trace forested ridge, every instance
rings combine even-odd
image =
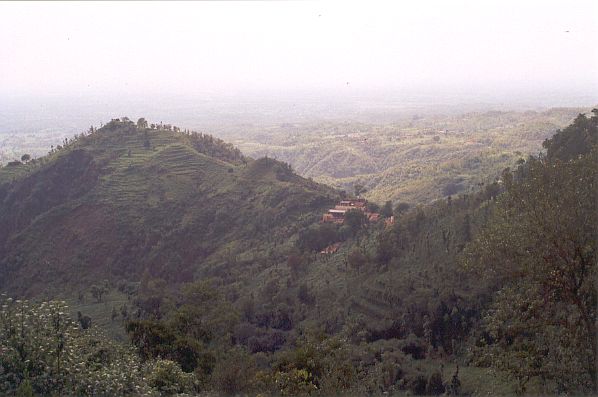
[[[148,125],[146,121],[117,120],[68,142],[45,157],[0,168],[0,287],[5,293],[0,310],[0,392],[5,394],[196,395],[367,395],[596,394],[596,257],[597,231],[598,109],[578,118],[544,142],[545,151],[503,170],[500,177],[478,185],[477,190],[418,205],[399,201],[368,205],[384,219],[374,224],[356,218],[341,225],[320,223],[321,214],[345,194],[297,176],[289,165],[269,158],[251,159],[221,140],[169,126]],[[332,243],[341,243],[337,252],[323,255],[319,251]]]

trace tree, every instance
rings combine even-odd
[[[354,235],[361,230],[367,223],[367,219],[363,211],[356,209],[349,209],[345,214],[345,218],[344,222],[349,228]]]
[[[90,328],[91,326],[92,321],[90,317],[86,315],[82,315],[81,311],[78,311],[77,314],[77,321],[79,322],[81,329],[83,329],[85,330]]]
[[[593,116],[589,118],[583,114],[578,115],[572,124],[561,131],[559,131],[551,138],[544,141],[543,145],[547,152],[548,159],[553,160],[557,159],[564,161],[576,158],[577,156],[589,153],[592,148],[598,144],[598,109],[592,109]]]
[[[249,388],[257,370],[254,357],[253,357],[245,351],[237,347],[228,351],[224,359],[215,366],[212,376],[212,381],[218,389],[226,395],[232,396],[245,394],[244,392]]]
[[[139,118],[137,122],[137,127],[141,129],[145,129],[148,128],[148,123],[145,118]]]
[[[399,215],[404,213],[408,211],[411,207],[410,204],[402,202],[398,204],[397,205],[395,209],[395,214]]]
[[[142,370],[139,360],[128,348],[108,338],[94,328],[80,327],[69,316],[70,309],[61,302],[50,301],[37,304],[22,300],[13,300],[0,295],[0,359],[2,370],[0,376],[0,396],[36,395],[61,396],[106,395],[116,396],[129,395],[154,395],[143,379]]]
[[[311,294],[310,293],[308,286],[304,283],[299,286],[299,288],[297,294],[297,296],[300,302],[309,305],[313,305],[315,302],[315,297]]]
[[[290,271],[291,277],[296,280],[298,276],[304,266],[303,258],[301,257],[299,253],[291,253],[288,257],[287,262]]]
[[[367,191],[365,187],[363,185],[359,184],[355,184],[354,187],[355,196],[358,197],[362,194],[366,192]]]
[[[357,273],[359,273],[361,268],[366,264],[367,260],[366,256],[360,251],[356,248],[349,253],[349,254],[347,258],[347,261],[350,267],[356,270]]]
[[[426,395],[440,395],[445,393],[445,387],[443,384],[441,373],[437,371],[432,373],[428,379],[426,387]]]
[[[313,226],[301,232],[297,241],[297,247],[302,250],[319,251],[332,243],[338,239],[338,235],[335,226],[331,224],[321,224],[323,225]]]
[[[102,302],[102,298],[103,296],[108,290],[107,286],[105,284],[103,285],[92,285],[91,289],[91,293],[98,303]]]
[[[380,212],[380,208],[378,204],[372,202],[368,202],[367,205],[367,210],[370,212],[374,213],[378,213]]]
[[[21,161],[24,163],[26,163],[31,160],[31,156],[28,154],[23,154],[21,158]]]
[[[146,271],[142,278],[138,295],[135,303],[142,311],[145,317],[160,319],[174,306],[174,304],[168,290],[166,280],[159,278],[152,278]]]
[[[382,233],[377,237],[376,254],[376,258],[380,263],[384,265],[388,264],[393,257],[395,250],[395,246],[393,240],[393,235],[389,233]]]
[[[450,383],[447,384],[446,389],[446,394],[450,396],[457,396],[461,394],[461,383],[458,376],[459,368],[458,364],[455,371],[456,372],[452,375]]]
[[[147,132],[147,130],[145,130],[144,137],[144,148],[149,150],[151,148],[151,144],[150,140],[149,135]]]
[[[466,213],[463,219],[462,230],[463,241],[467,242],[471,240],[471,224],[470,215]]]
[[[380,209],[380,213],[383,217],[388,218],[389,218],[394,215],[393,214],[392,202],[390,201],[386,201],[382,208]]]
[[[509,373],[518,380],[520,391],[525,392],[526,383],[535,376],[556,382],[559,389],[580,392],[597,390],[596,367],[596,293],[594,282],[596,275],[597,213],[596,170],[598,166],[598,151],[595,147],[592,152],[581,156],[567,155],[576,159],[565,162],[559,160],[534,159],[527,162],[527,176],[517,183],[505,173],[502,178],[509,182],[507,192],[498,199],[498,204],[487,226],[471,245],[466,246],[465,263],[471,269],[476,269],[500,289],[484,320],[485,330],[491,336],[480,353],[480,357],[491,357],[491,364]]]

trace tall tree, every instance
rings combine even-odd
[[[486,329],[490,336],[488,347],[492,363],[514,375],[519,381],[521,392],[525,391],[526,381],[535,376],[557,383],[557,390],[597,391],[596,364],[596,292],[594,280],[596,276],[597,212],[597,189],[598,149],[585,155],[567,156],[576,159],[564,162],[555,157],[553,162],[543,158],[527,161],[527,177],[518,182],[509,179],[508,191],[502,195],[486,229],[466,250],[466,263],[478,269],[496,285],[502,287],[485,319]]]

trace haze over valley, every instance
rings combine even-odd
[[[394,2],[0,2],[0,395],[219,396],[381,396],[594,395],[598,394],[597,270],[598,260],[598,5],[592,1],[428,1]]]

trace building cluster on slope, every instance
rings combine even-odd
[[[356,199],[341,200],[334,208],[329,209],[327,213],[323,214],[322,219],[322,223],[335,223],[340,224],[344,223],[346,211],[355,210],[362,211],[370,223],[371,222],[377,222],[380,218],[380,214],[378,213],[368,211],[367,206],[367,200],[360,198]]]

